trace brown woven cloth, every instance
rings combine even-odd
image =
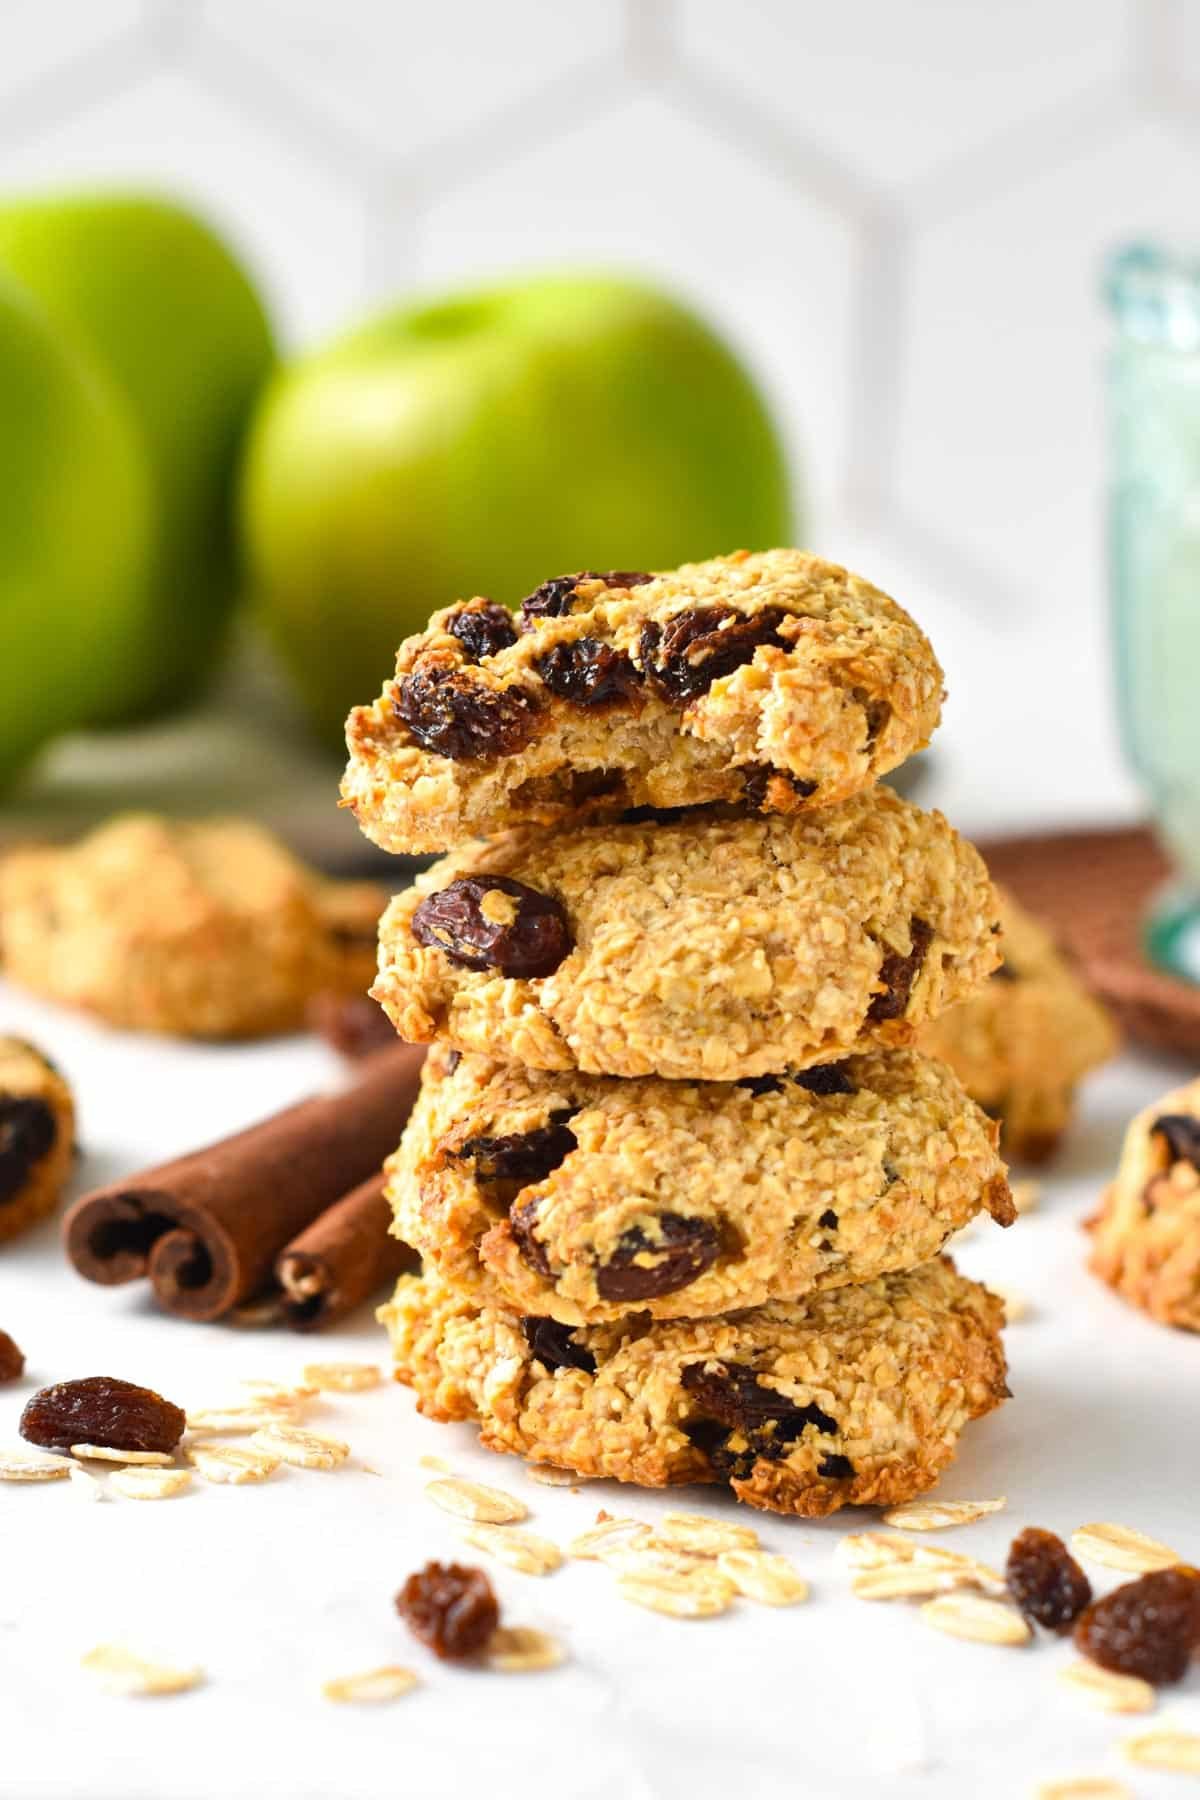
[[[1107,1005],[1131,1040],[1195,1060],[1200,1054],[1200,988],[1166,974],[1147,962],[1141,940],[1143,919],[1152,894],[1170,875],[1169,861],[1148,828],[1129,828],[1006,838],[982,842],[979,846],[995,879],[1007,886],[1032,913],[1041,918],[1075,959],[1084,980]]]

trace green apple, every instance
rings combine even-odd
[[[35,301],[0,275],[0,780],[5,779],[46,739],[93,716],[110,680],[124,685],[134,665],[151,609],[145,576],[152,539],[151,500],[143,453],[120,396],[102,374],[55,330]]]
[[[142,639],[106,676],[95,719],[109,721],[145,715],[182,699],[200,683],[214,661],[239,586],[231,508],[235,464],[252,401],[275,359],[269,325],[256,293],[231,252],[203,221],[176,204],[147,195],[99,192],[14,199],[0,207],[0,266],[35,298],[64,334],[110,379],[126,406],[147,467],[156,522],[146,574],[155,603],[145,611]]]
[[[248,442],[240,497],[252,593],[322,733],[339,738],[348,707],[377,693],[401,637],[420,628],[432,610],[478,592],[513,605],[545,577],[580,568],[662,568],[740,547],[761,548],[791,540],[792,521],[785,459],[763,401],[731,350],[691,312],[660,292],[616,278],[559,276],[482,290],[389,314],[278,372],[264,395]]]

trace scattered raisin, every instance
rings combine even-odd
[[[25,1363],[24,1355],[10,1335],[0,1329],[0,1383],[18,1379],[24,1371]]]
[[[489,1579],[482,1569],[456,1564],[445,1565],[431,1560],[423,1569],[409,1576],[396,1598],[396,1608],[415,1636],[444,1660],[465,1659],[482,1651],[499,1623],[499,1607]]]
[[[477,662],[494,654],[516,642],[517,632],[513,619],[507,608],[488,602],[459,609],[448,622],[447,629],[462,645],[468,661]]]
[[[509,1214],[509,1228],[523,1261],[536,1273],[545,1278],[550,1278],[551,1270],[546,1250],[535,1234],[538,1212],[538,1196],[533,1196],[528,1200],[512,1205]]]
[[[459,668],[434,666],[414,670],[401,681],[393,708],[421,748],[459,762],[514,754],[525,746],[536,728],[540,705],[530,694],[515,686],[504,689],[488,688]]]
[[[19,1430],[24,1439],[45,1448],[63,1450],[81,1442],[123,1450],[170,1452],[180,1440],[187,1424],[184,1411],[153,1391],[117,1378],[99,1376],[59,1383],[40,1390],[28,1402],[22,1414]]]
[[[934,934],[933,928],[924,921],[914,917],[910,922],[911,952],[905,956],[895,953],[884,954],[877,977],[883,984],[883,991],[874,996],[866,1014],[866,1022],[877,1023],[902,1017],[905,1013],[912,988],[920,972]]]
[[[755,1460],[780,1461],[808,1427],[822,1435],[837,1435],[837,1423],[816,1404],[800,1405],[786,1395],[761,1385],[754,1367],[733,1363],[707,1364],[699,1361],[682,1370],[681,1382],[703,1417],[684,1426],[691,1441],[706,1454],[715,1470],[729,1480],[749,1479]]]
[[[636,1226],[622,1234],[614,1254],[596,1270],[596,1290],[605,1300],[638,1302],[675,1292],[694,1281],[717,1260],[722,1248],[721,1232],[711,1221],[666,1212],[657,1218],[657,1242]]]
[[[1015,1537],[1010,1548],[1006,1565],[1006,1582],[1012,1598],[1025,1616],[1048,1630],[1064,1633],[1091,1602],[1092,1590],[1088,1578],[1061,1538],[1048,1530],[1028,1527]]]
[[[846,1480],[854,1478],[856,1471],[850,1459],[839,1453],[833,1453],[824,1457],[818,1466],[817,1473],[821,1478],[833,1480]]]
[[[532,1355],[551,1371],[561,1368],[575,1368],[594,1375],[597,1361],[590,1351],[574,1341],[574,1328],[549,1318],[526,1315],[522,1320],[523,1331]]]
[[[448,1161],[472,1161],[475,1180],[480,1183],[513,1182],[520,1188],[542,1180],[561,1164],[577,1146],[577,1140],[567,1124],[553,1121],[549,1125],[524,1133],[493,1137],[481,1136],[467,1140],[459,1148],[446,1151]]]
[[[857,1094],[857,1089],[846,1068],[845,1063],[831,1063],[812,1067],[794,1074],[792,1078],[795,1083],[810,1093],[819,1096],[852,1095]]]
[[[594,708],[627,700],[640,689],[641,677],[628,656],[596,639],[585,637],[570,643],[557,645],[538,661],[536,667],[545,685],[556,697],[586,708]]]
[[[377,1049],[396,1042],[396,1034],[387,1016],[378,1004],[365,995],[349,995],[329,991],[317,994],[309,1004],[308,1021],[312,1029],[342,1055],[351,1060],[357,1060]]]
[[[57,1139],[58,1125],[54,1112],[43,1099],[33,1096],[2,1095],[0,1099],[0,1203],[15,1198],[23,1188],[32,1166],[48,1153]]]
[[[682,611],[664,623],[650,622],[642,630],[639,649],[642,666],[668,699],[685,703],[708,691],[712,684],[752,659],[760,645],[787,646],[778,629],[787,615],[779,608],[770,607],[749,615],[725,604]]]
[[[1200,1577],[1194,1569],[1177,1567],[1149,1573],[1119,1587],[1087,1608],[1074,1625],[1075,1647],[1092,1660],[1113,1671],[1142,1678],[1154,1685],[1167,1685],[1183,1679],[1194,1651],[1200,1643]]]
[[[817,782],[795,776],[788,771],[777,769],[766,763],[752,763],[737,766],[736,772],[741,778],[744,796],[749,804],[759,809],[767,810],[768,793],[772,783],[785,781],[797,798],[806,799],[816,792]]]
[[[1151,1127],[1151,1134],[1161,1136],[1167,1146],[1172,1162],[1185,1161],[1200,1170],[1200,1119],[1187,1114],[1161,1115]]]
[[[545,581],[521,602],[520,610],[523,624],[530,620],[564,616],[572,611],[572,597],[577,586],[583,581],[601,581],[609,589],[628,589],[643,585],[655,578],[649,573],[633,571],[609,571],[603,574],[587,570]]]
[[[461,878],[425,898],[413,913],[413,933],[422,944],[442,950],[453,963],[476,970],[496,968],[504,975],[519,978],[545,977],[555,970],[574,946],[562,903],[515,879],[497,875]]]
[[[819,1216],[818,1223],[824,1230],[831,1231],[838,1229],[839,1223],[839,1216],[834,1209],[828,1208]]]

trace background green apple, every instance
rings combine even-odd
[[[25,198],[0,205],[0,265],[39,302],[58,327],[108,375],[127,405],[146,462],[156,519],[147,578],[155,603],[144,612],[142,641],[105,672],[92,719],[110,721],[142,715],[187,697],[210,669],[238,589],[231,502],[235,462],[252,400],[275,358],[269,324],[251,284],[224,244],[202,221],[178,205],[151,196],[110,192]]]
[[[110,680],[124,686],[137,660],[152,608],[145,578],[151,539],[151,502],[143,453],[121,399],[102,373],[60,336],[35,301],[0,275],[0,779],[6,778],[42,741],[93,716]]]
[[[760,548],[791,540],[792,524],[785,459],[760,395],[730,350],[693,314],[665,295],[626,280],[561,276],[499,287],[389,314],[280,372],[264,396],[247,448],[241,499],[252,591],[322,733],[338,740],[348,707],[375,695],[392,667],[396,645],[435,609],[476,592],[513,604],[547,576],[585,567],[657,568],[741,547]]]

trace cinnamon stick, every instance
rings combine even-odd
[[[185,1157],[82,1196],[67,1213],[63,1227],[64,1248],[77,1270],[90,1280],[111,1286],[148,1275],[157,1300],[168,1312],[194,1320],[213,1320],[269,1284],[277,1254],[331,1205],[375,1173],[396,1144],[415,1099],[424,1052],[420,1047],[396,1045],[364,1059],[358,1080],[340,1092],[306,1100],[235,1135]]]
[[[420,1261],[415,1251],[391,1234],[392,1210],[384,1196],[385,1176],[380,1171],[327,1209],[279,1255],[275,1263],[275,1278],[280,1289],[284,1322],[299,1331],[314,1331],[335,1323],[405,1270],[415,1268]]]

